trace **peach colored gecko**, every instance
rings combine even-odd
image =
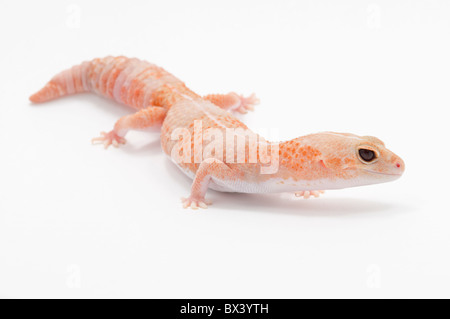
[[[183,199],[184,208],[207,208],[205,197],[208,188],[228,192],[259,193],[295,192],[297,196],[316,197],[325,189],[336,189],[387,182],[399,178],[406,168],[402,159],[386,148],[383,142],[375,137],[329,132],[314,134],[279,143],[269,142],[251,131],[240,121],[232,115],[231,111],[245,113],[259,102],[254,95],[246,98],[235,93],[210,95],[201,97],[186,87],[184,83],[160,67],[135,58],[131,59],[122,56],[97,59],[80,64],[58,74],[41,90],[30,97],[31,102],[38,103],[75,93],[92,92],[115,100],[136,110],[134,114],[120,118],[111,131],[93,139],[93,143],[101,143],[107,148],[111,145],[118,147],[126,142],[125,135],[131,130],[144,130],[161,125],[161,143],[164,151],[180,169],[193,179],[190,197]],[[245,137],[242,144],[235,142],[235,138]]]

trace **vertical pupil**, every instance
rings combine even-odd
[[[359,152],[360,157],[365,161],[369,162],[375,159],[375,155],[374,151],[366,149],[360,149]]]

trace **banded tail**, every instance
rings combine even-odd
[[[85,92],[89,92],[92,84],[87,79],[88,72],[90,68],[90,62],[84,62],[83,64],[75,66],[58,74],[51,79],[41,90],[34,94],[29,98],[32,103],[40,103],[52,100],[62,96]]]
[[[40,103],[52,100],[61,97],[78,93],[89,92],[95,93],[115,100],[120,103],[127,105],[136,109],[140,109],[149,105],[153,93],[167,83],[178,84],[183,83],[163,69],[148,62],[133,58],[132,59],[121,56],[119,57],[108,57],[94,60],[82,63],[60,73],[53,77],[41,90],[34,94],[29,98],[32,103]]]

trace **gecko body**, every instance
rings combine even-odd
[[[93,139],[93,143],[101,143],[107,148],[111,145],[118,147],[126,142],[125,135],[131,130],[147,130],[154,127],[161,127],[161,148],[183,172],[193,179],[190,197],[183,199],[184,207],[206,208],[208,204],[204,197],[208,188],[225,192],[263,193],[295,192],[298,197],[320,196],[321,190],[345,188],[387,182],[399,178],[403,173],[405,166],[401,158],[386,148],[383,142],[377,138],[344,133],[326,132],[308,135],[284,142],[270,142],[248,129],[246,125],[236,118],[232,112],[246,113],[258,103],[256,96],[244,97],[235,93],[207,95],[203,97],[190,90],[182,81],[160,67],[142,60],[123,57],[107,57],[82,63],[58,74],[42,89],[30,97],[31,102],[39,103],[75,93],[91,92],[109,98],[135,109],[135,113],[119,119],[111,131]]]

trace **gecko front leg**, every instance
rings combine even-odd
[[[326,191],[321,190],[319,191],[300,191],[295,193],[295,196],[298,197],[304,197],[302,198],[307,199],[313,196],[316,198],[317,198],[321,195],[319,194],[322,194]]]
[[[149,107],[141,110],[133,114],[120,118],[115,125],[113,130],[109,133],[103,132],[100,134],[103,136],[92,139],[92,144],[103,144],[106,149],[111,145],[117,147],[121,144],[127,143],[124,137],[129,130],[144,130],[153,126],[162,124],[167,112],[166,108],[156,107]]]
[[[197,171],[192,185],[190,197],[186,198],[182,198],[183,205],[184,209],[189,207],[193,209],[202,208],[207,208],[207,206],[211,204],[205,200],[205,197],[211,178],[215,177],[220,179],[229,178],[233,178],[233,173],[232,169],[223,162],[214,158],[210,158],[203,161],[200,165]]]
[[[226,110],[235,111],[244,114],[249,111],[253,111],[255,105],[259,104],[259,99],[253,94],[248,97],[244,97],[243,95],[239,95],[236,93],[232,92],[227,94],[211,94],[204,97],[203,98]]]

